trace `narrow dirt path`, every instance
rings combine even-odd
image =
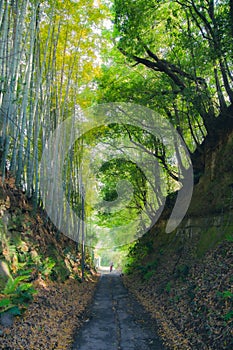
[[[80,330],[78,334],[72,350],[162,350],[164,349],[156,331],[156,325],[149,315],[125,288],[119,275],[115,273],[102,275],[98,284],[94,300],[90,311],[89,318]]]

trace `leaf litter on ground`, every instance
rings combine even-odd
[[[63,350],[70,349],[74,339],[75,333],[85,320],[85,311],[92,299],[98,278],[97,276],[93,276],[92,279],[81,283],[73,279],[69,279],[63,283],[49,281],[38,280],[34,283],[38,292],[33,301],[23,315],[16,317],[12,326],[5,329],[0,337],[0,349],[9,350],[18,350],[22,349],[27,350]]]

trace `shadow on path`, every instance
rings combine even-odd
[[[72,350],[163,350],[164,348],[157,334],[155,321],[151,319],[149,315],[143,308],[126,289],[123,284],[120,276],[115,272],[102,274],[96,290],[95,297],[90,311],[89,320],[83,325],[78,334]]]

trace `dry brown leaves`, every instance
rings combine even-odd
[[[9,350],[16,350],[25,349],[36,350],[69,349],[72,343],[75,332],[81,325],[85,317],[85,310],[92,299],[98,277],[93,270],[92,275],[89,280],[81,283],[74,279],[68,279],[65,283],[59,282],[59,277],[57,282],[45,281],[38,279],[33,283],[38,294],[34,296],[34,300],[23,315],[15,318],[12,326],[8,328],[3,328],[3,333],[0,337],[0,349]],[[57,230],[47,219],[46,213],[41,210],[37,211],[36,215],[32,215],[32,205],[21,191],[15,188],[15,183],[14,178],[7,178],[3,186],[0,179],[0,217],[7,213],[7,218],[11,219],[20,217],[20,223],[14,229],[17,233],[21,233],[24,246],[20,248],[26,252],[30,249],[32,253],[43,256],[50,256],[50,252],[48,248],[53,248],[52,252],[58,260],[63,259],[70,267],[71,275],[76,275],[77,277],[81,270],[76,271],[79,263],[73,263],[72,259],[68,259],[64,252],[65,247],[69,247],[71,253],[78,259],[75,242],[61,234],[57,237]],[[11,227],[9,236],[14,235]],[[33,278],[38,278],[36,274]]]
[[[224,350],[233,348],[233,319],[226,318],[233,310],[233,305],[232,298],[223,295],[226,291],[233,294],[233,249],[231,242],[226,242],[221,244],[218,248],[208,254],[202,262],[193,264],[187,277],[183,280],[167,274],[169,269],[158,268],[158,274],[148,282],[141,282],[137,276],[128,276],[124,278],[126,286],[132,291],[143,305],[157,320],[160,334],[168,348],[180,350]],[[169,289],[164,286],[166,286],[165,280],[170,283]]]
[[[49,281],[45,282],[41,280],[36,282],[36,288],[39,292],[23,316],[17,317],[12,327],[4,329],[4,333],[0,338],[0,349],[9,350],[17,350],[22,349],[27,350],[65,350],[70,348],[74,338],[75,332],[80,326],[85,319],[85,310],[92,299],[98,277],[93,277],[93,280],[85,281],[81,283],[71,279],[62,284]]]

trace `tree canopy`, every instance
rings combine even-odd
[[[120,75],[120,70],[117,75],[112,66],[106,73],[107,77],[113,72],[111,88],[106,86],[106,80],[101,81],[103,86],[115,100],[118,92],[118,97],[137,101],[161,112],[173,123],[192,149],[191,144],[195,147],[202,143],[206,133],[211,134],[215,132],[216,118],[220,116],[224,119],[228,117],[227,107],[232,104],[232,19],[231,15],[232,5],[230,1],[166,1],[127,1],[115,0],[113,8],[115,28],[114,37],[115,46],[125,57],[128,68],[124,70],[127,76]]]
[[[158,0],[72,1],[13,0],[1,2],[0,27],[1,31],[0,50],[1,69],[0,90],[0,138],[1,172],[3,181],[9,171],[16,176],[16,185],[24,189],[29,197],[33,198],[35,205],[43,205],[39,190],[41,186],[40,162],[43,152],[49,144],[50,137],[64,121],[77,117],[82,118],[82,110],[108,102],[120,102],[133,103],[149,108],[170,123],[191,154],[194,164],[195,182],[199,178],[205,167],[205,150],[203,146],[207,139],[214,143],[232,127],[233,77],[233,5],[231,0]],[[129,123],[129,119],[125,119],[125,123],[94,127],[72,144],[63,160],[62,180],[59,185],[63,187],[66,197],[61,212],[56,216],[69,217],[71,208],[81,217],[83,195],[85,186],[85,211],[92,228],[90,236],[94,245],[97,241],[92,227],[97,231],[104,227],[110,230],[115,226],[139,215],[142,226],[149,227],[150,218],[162,205],[166,196],[182,188],[187,165],[180,161],[180,169],[175,162],[183,157],[177,137],[172,137],[173,149],[160,138]],[[138,148],[151,156],[160,180],[157,185],[147,179],[144,172],[132,159],[123,160],[127,148],[134,152]],[[115,213],[103,211],[102,204],[106,202],[118,204],[120,198],[125,206]],[[94,156],[97,160],[94,166],[96,189],[92,184],[88,169]],[[116,149],[118,157],[106,158],[104,149],[108,146],[111,156]],[[56,197],[57,189],[55,184],[49,197],[52,202]],[[127,183],[131,184],[132,195],[129,200],[124,195],[130,187]],[[66,144],[72,132],[72,124],[67,129]],[[120,234],[112,240],[117,246],[122,239]],[[72,224],[80,232],[80,221]],[[137,236],[137,228],[132,224],[132,232]],[[122,192],[116,191],[120,180]],[[59,157],[59,146],[53,157]],[[153,196],[149,194],[149,187],[153,189]]]

